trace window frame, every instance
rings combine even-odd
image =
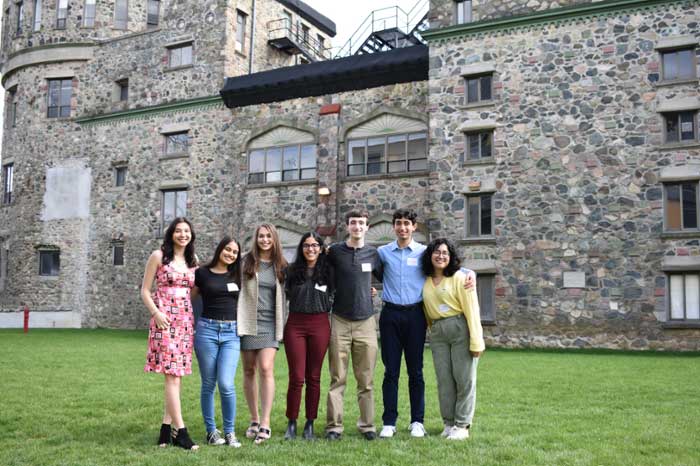
[[[97,0],[84,0],[83,9],[83,16],[82,27],[89,28],[94,28],[95,24],[97,8]],[[91,1],[92,8],[92,12],[93,16],[92,17],[88,17],[88,2]],[[90,18],[91,22],[88,24],[88,18]]]
[[[688,45],[686,46],[682,46],[675,48],[671,48],[659,50],[659,60],[661,65],[660,82],[670,82],[681,81],[696,80],[698,79],[697,66],[698,62],[697,53],[697,45]],[[665,56],[674,54],[678,57],[680,53],[686,51],[690,51],[692,60],[691,67],[692,74],[687,77],[674,77],[670,78],[666,77]]]
[[[56,18],[55,29],[66,29],[68,16],[68,0],[56,0]],[[61,8],[62,3],[64,6],[64,8]]]
[[[8,95],[8,106],[6,114],[7,124],[12,128],[16,128],[17,120],[17,112],[18,108],[17,95],[17,86],[13,86],[12,88],[8,89],[7,93]]]
[[[669,112],[665,112],[661,113],[663,121],[663,139],[665,144],[695,144],[700,142],[700,131],[698,131],[698,124],[700,121],[700,111],[697,109],[690,109],[686,110]],[[693,134],[693,138],[684,140],[682,138],[682,126],[683,122],[681,120],[683,114],[692,114]],[[669,140],[668,120],[670,115],[677,115],[676,123],[678,127],[677,132],[677,140]]]
[[[21,35],[23,31],[24,13],[24,1],[20,1],[16,3],[17,9],[17,16],[16,29],[15,31],[16,35]]]
[[[473,164],[485,162],[491,162],[495,160],[494,147],[494,129],[484,129],[480,130],[464,131],[464,141],[463,164]],[[471,153],[470,138],[478,137],[478,158],[474,159],[470,157]],[[487,156],[482,155],[483,150],[481,136],[484,135],[488,135],[490,150]]]
[[[686,296],[686,276],[691,275],[696,276],[700,276],[700,270],[687,270],[689,271],[666,272],[667,286],[667,321],[673,323],[685,323],[700,324],[700,318],[696,319],[690,319],[687,317],[688,311]],[[683,296],[683,318],[674,318],[672,315],[673,305],[672,282],[672,276],[682,276],[683,278],[682,288]],[[700,279],[698,286],[700,287]],[[698,291],[700,294],[700,289]]]
[[[472,193],[464,193],[465,199],[464,206],[465,210],[464,221],[464,238],[468,240],[473,239],[493,238],[495,235],[495,217],[494,213],[495,199],[495,192],[476,192]],[[477,234],[471,234],[470,227],[471,214],[470,205],[470,199],[477,198],[479,199],[478,210],[478,230]],[[482,213],[483,199],[488,196],[490,200],[490,232],[485,234],[482,229],[483,225],[483,211]]]
[[[129,86],[129,82],[128,78],[126,78],[115,81],[117,88],[117,102],[128,102]]]
[[[42,16],[42,12],[43,4],[42,0],[34,0],[33,4],[34,8],[33,13],[33,31],[36,32],[41,30]]]
[[[11,204],[13,200],[14,182],[14,163],[10,162],[2,165],[2,181],[3,189],[2,204],[6,205]]]
[[[190,154],[190,148],[192,144],[192,138],[190,134],[190,130],[167,132],[162,134],[164,138],[163,151],[163,156],[168,157],[188,155]],[[183,136],[187,136],[184,145],[176,142],[172,138]],[[177,147],[184,147],[184,150],[175,151],[171,149]]]
[[[60,275],[61,264],[60,257],[60,249],[56,248],[49,249],[38,249],[39,272],[39,276],[46,277],[56,277]],[[55,258],[51,265],[50,270],[45,270],[44,265],[44,257],[48,255],[50,257]]]
[[[345,177],[349,178],[365,176],[383,176],[399,174],[407,174],[423,172],[428,169],[427,163],[429,142],[428,137],[428,130],[401,133],[373,135],[360,138],[349,138],[345,146],[346,150]],[[395,137],[404,136],[404,156],[403,160],[394,160],[390,161],[388,156],[389,150],[389,138]],[[408,145],[410,141],[410,136],[423,135],[425,143],[425,156],[418,158],[409,158]],[[384,138],[382,161],[377,162],[370,162],[368,155],[369,140]],[[364,155],[362,163],[350,163],[352,155],[351,148],[352,143],[364,141]],[[405,169],[398,171],[389,171],[390,163],[402,162],[405,163]],[[368,173],[367,166],[371,164],[379,164],[381,170],[377,173]],[[425,168],[410,169],[411,162],[425,161]],[[362,173],[351,173],[351,167],[363,166]]]
[[[114,3],[113,26],[115,29],[122,30],[128,30],[128,11],[129,9],[128,0],[115,0]]]
[[[192,66],[194,62],[194,52],[193,41],[186,42],[173,45],[167,47],[168,53],[168,67],[171,69],[175,69]],[[189,62],[183,64],[183,50],[187,49],[189,47]],[[174,64],[174,57],[179,55],[179,63]]]
[[[495,102],[494,91],[495,72],[491,71],[487,72],[461,76],[463,77],[464,91],[464,103],[468,106],[473,106],[491,104]],[[469,85],[470,81],[478,81],[477,90],[478,94],[476,100],[470,101],[469,98]],[[490,80],[489,88],[490,98],[482,98],[483,88],[481,80],[488,77]]]
[[[690,180],[670,182],[663,182],[663,228],[664,232],[669,233],[700,232],[700,180],[696,179],[694,180]],[[684,228],[684,215],[685,211],[683,207],[683,190],[682,185],[687,184],[695,185],[695,205],[696,227],[692,228]],[[668,217],[669,211],[668,204],[669,200],[668,189],[671,186],[680,186],[679,192],[680,212],[680,229],[670,229],[668,225]]]
[[[495,324],[496,320],[496,296],[495,289],[496,291],[497,272],[485,272],[481,273],[477,271],[477,275],[476,284],[478,301],[481,312],[480,314],[482,323],[489,324]],[[489,293],[490,299],[492,306],[489,318],[484,318],[484,314],[483,312],[484,308],[482,297],[485,294],[481,292],[484,288],[488,288],[487,292]],[[488,284],[482,285],[483,281],[487,279],[491,280]]]
[[[71,116],[72,110],[70,102],[72,99],[72,95],[73,77],[69,78],[56,78],[48,79],[48,87],[47,118],[68,118]],[[59,82],[58,93],[58,98],[59,106],[51,106],[52,94],[51,83],[55,82]],[[70,82],[70,86],[69,105],[60,105],[60,104],[64,97],[63,92],[65,82]],[[51,109],[57,109],[57,115],[51,116]],[[68,115],[63,115],[62,112],[64,108],[68,109]]]
[[[289,144],[281,146],[273,146],[249,149],[247,155],[248,160],[247,169],[247,185],[265,185],[281,183],[300,182],[306,182],[316,180],[318,173],[318,148],[316,142],[310,143],[305,143]],[[285,160],[285,149],[296,148],[297,160],[297,168],[285,170],[284,164]],[[280,170],[268,170],[267,160],[269,151],[280,151]],[[263,151],[263,157],[262,161],[263,171],[251,172],[251,164],[254,152],[258,152]],[[314,158],[314,166],[302,167],[303,148],[311,148]],[[280,179],[276,180],[268,181],[268,174],[279,172]],[[290,172],[292,171],[296,172],[296,178],[290,179],[285,179],[285,172]],[[314,175],[307,177],[302,177],[305,170],[312,170]],[[260,181],[253,181],[253,175],[262,177]]]
[[[240,9],[236,9],[236,21],[235,42],[234,47],[236,52],[243,54],[247,53],[245,44],[247,33],[248,15]]]
[[[114,167],[114,187],[123,187],[126,185],[128,174],[128,165],[119,165]]]
[[[188,190],[187,188],[169,188],[167,189],[161,189],[161,236],[165,232],[169,224],[174,218],[181,217],[185,217],[187,212]],[[166,210],[169,206],[165,205],[167,201],[166,196],[170,193],[174,193],[173,205],[174,215],[171,219],[169,216],[166,220]],[[184,195],[185,212],[179,215],[177,210],[178,198],[181,194]]]
[[[147,27],[155,28],[159,26],[160,20],[160,16],[161,0],[148,0],[147,3],[146,8],[147,22],[146,20]],[[152,5],[157,5],[156,13],[152,14],[149,10]],[[155,20],[151,19],[155,17]]]
[[[124,246],[124,242],[118,241],[113,241],[111,245],[112,257],[112,266],[119,267],[125,265],[125,261],[124,254],[125,250]],[[118,250],[122,251],[118,254],[117,252]]]
[[[470,23],[474,21],[473,9],[473,5],[472,0],[458,0],[454,1],[455,7],[454,11],[455,25],[466,24]],[[466,18],[467,14],[467,10],[464,8],[468,6],[468,18]]]

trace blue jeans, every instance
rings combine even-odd
[[[214,410],[214,393],[217,383],[220,394],[224,433],[233,433],[236,408],[236,397],[234,380],[240,354],[240,339],[237,333],[237,323],[233,321],[219,321],[200,317],[196,325],[195,344],[195,349],[201,376],[201,395],[200,399],[203,418],[208,433],[216,430]]]

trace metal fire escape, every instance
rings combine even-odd
[[[288,18],[281,18],[283,19],[274,20],[267,23],[268,33],[268,44],[291,55],[302,55],[309,62],[315,62],[332,58],[331,48],[327,46],[317,39],[311,36],[310,30],[299,23],[295,24]]]

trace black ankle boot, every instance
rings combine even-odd
[[[312,420],[306,420],[303,431],[302,436],[303,440],[315,440],[315,438],[313,426],[314,421]]]
[[[194,444],[192,440],[189,435],[186,427],[183,427],[179,429],[172,429],[172,440],[173,444],[187,450],[194,450],[198,449],[198,445]]]
[[[284,438],[286,440],[292,440],[296,439],[297,425],[296,420],[289,420],[288,423],[287,429],[285,433]]]
[[[172,444],[171,431],[171,424],[162,424],[160,430],[158,442],[158,446],[165,447]]]

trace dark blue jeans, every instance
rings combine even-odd
[[[384,405],[383,424],[395,426],[398,416],[398,386],[402,353],[405,358],[408,375],[409,396],[411,411],[411,422],[419,422],[423,423],[425,402],[424,397],[425,387],[423,375],[423,358],[426,330],[426,322],[421,302],[411,306],[396,306],[390,303],[385,303],[381,313],[379,323],[381,342],[381,354],[385,372],[382,388]]]

